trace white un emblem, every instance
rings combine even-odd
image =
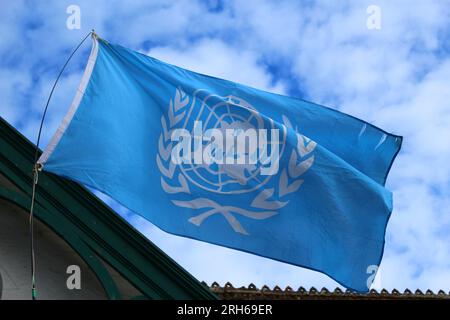
[[[239,206],[223,205],[206,196],[196,197],[187,201],[173,198],[172,202],[178,206],[198,210],[199,214],[189,218],[189,222],[200,226],[205,219],[216,214],[221,214],[235,231],[242,234],[248,234],[235,215],[241,215],[254,219],[266,219],[278,213],[277,211],[288,204],[289,200],[281,201],[288,195],[298,190],[303,182],[302,176],[312,165],[314,161],[313,153],[316,143],[299,134],[286,117],[282,116],[282,125],[277,127],[272,119],[263,117],[251,104],[236,96],[221,96],[209,94],[204,90],[196,90],[191,98],[181,90],[177,88],[174,99],[170,99],[167,117],[161,117],[162,132],[159,138],[159,146],[156,161],[161,174],[161,186],[166,193],[174,195],[180,193],[191,194],[191,188],[199,188],[203,194],[219,195],[230,197],[245,193],[253,193],[252,200],[247,204],[239,202]],[[293,130],[298,144],[290,150],[285,150],[288,130]],[[288,167],[280,168],[280,160],[287,151],[290,156]]]

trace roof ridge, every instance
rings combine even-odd
[[[308,296],[337,297],[335,296],[358,298],[358,297],[365,298],[387,297],[394,298],[427,298],[450,299],[450,291],[448,292],[442,289],[434,291],[431,289],[420,289],[418,288],[414,290],[407,288],[402,292],[396,288],[389,290],[385,288],[378,290],[374,288],[366,293],[360,293],[347,289],[343,289],[339,287],[332,289],[323,286],[319,291],[315,286],[310,287],[309,290],[301,286],[295,291],[291,286],[287,286],[283,290],[279,285],[275,285],[272,289],[267,285],[259,287],[252,283],[247,286],[235,287],[228,281],[223,287],[217,282],[213,282],[209,287],[218,295],[225,299],[231,296],[234,298],[240,297],[241,294],[246,296],[240,298],[250,297],[250,295],[260,297],[261,295],[282,296],[288,297],[293,296],[301,297],[302,296]]]

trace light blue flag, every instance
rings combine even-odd
[[[67,115],[39,160],[45,170],[74,180],[103,192],[167,232],[212,243],[323,272],[346,287],[363,292],[369,289],[373,275],[382,258],[386,226],[393,207],[391,192],[384,187],[389,170],[401,146],[402,138],[388,133],[366,122],[334,110],[302,100],[266,92],[243,85],[189,71],[94,37],[94,45],[79,89]]]

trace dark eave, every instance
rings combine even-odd
[[[218,298],[207,287],[199,282],[179,265],[88,190],[79,184],[45,172],[40,172],[37,189],[35,211],[36,217],[58,234],[80,255],[96,274],[111,299],[121,299],[120,295],[110,275],[101,262],[100,258],[114,268],[133,285],[143,293],[143,298],[154,299],[214,299]],[[0,197],[15,203],[29,211],[35,145],[28,140],[2,118],[0,118],[0,173],[15,185],[15,190],[0,186]]]

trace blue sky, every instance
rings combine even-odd
[[[39,119],[55,77],[72,49],[93,27],[101,37],[177,65],[203,73],[239,82],[269,91],[296,96],[332,107],[370,122],[390,132],[404,136],[403,148],[388,178],[387,187],[394,191],[394,210],[387,229],[385,254],[374,284],[375,288],[450,289],[450,5],[450,1],[260,1],[18,1],[0,0],[0,114],[30,139],[36,141]],[[139,217],[118,206],[112,199],[102,198],[196,277],[209,283],[217,280],[221,285],[230,280],[235,286],[253,284],[260,286],[323,287],[334,288],[338,284],[323,274],[232,250],[166,234]],[[42,138],[44,147],[69,107],[81,77],[90,48],[88,40],[74,58],[60,81],[50,106]],[[70,30],[66,25],[68,5],[78,5],[81,11],[81,28]],[[381,29],[367,29],[366,22],[370,14],[366,12],[368,5],[377,5],[381,11]]]

